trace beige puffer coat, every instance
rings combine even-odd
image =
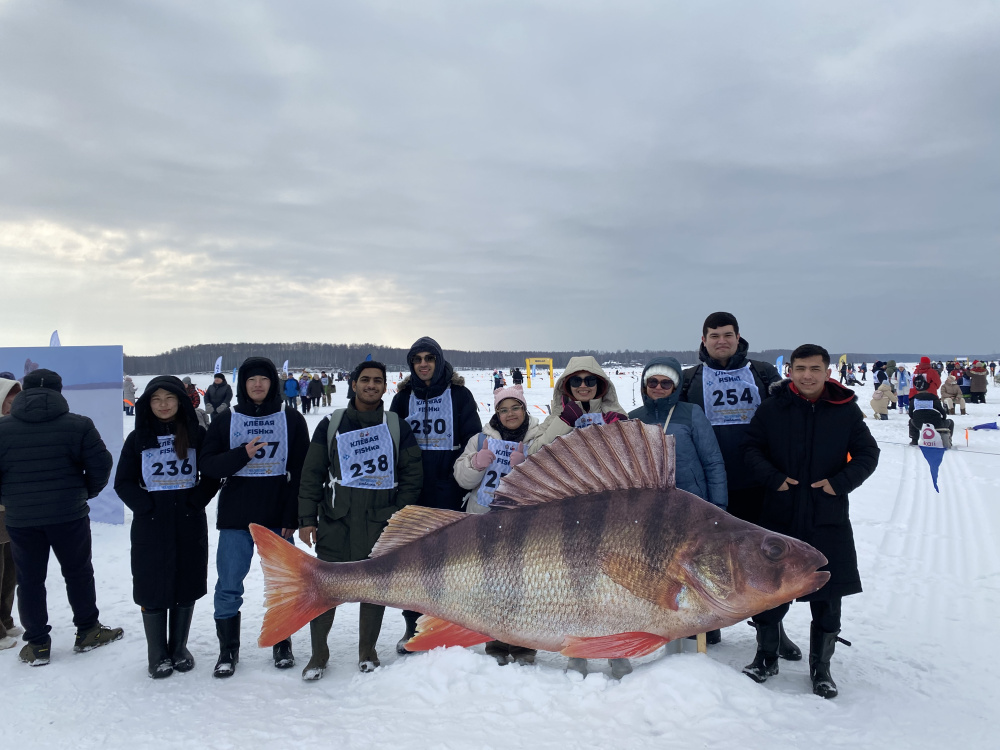
[[[597,396],[588,403],[585,412],[605,414],[611,412],[619,413],[622,419],[627,419],[627,412],[619,402],[614,384],[592,356],[572,357],[555,384],[550,413],[541,426],[542,434],[534,441],[529,449],[528,454],[533,454],[559,437],[570,433],[574,429],[560,418],[563,410],[562,401],[563,394],[570,397],[568,379],[576,373],[583,371],[597,376],[604,383],[603,388],[599,382]]]
[[[475,496],[485,474],[486,470],[476,470],[471,461],[478,451],[478,434],[470,438],[461,456],[456,460],[453,471],[455,479],[461,487],[470,491],[465,497],[464,502],[466,511],[470,513],[485,513],[488,509],[478,504],[475,500]],[[527,453],[530,452],[531,445],[538,439],[542,432],[542,426],[534,416],[528,415],[528,428],[523,441]],[[501,434],[488,422],[482,429],[482,434],[494,439],[502,439]]]
[[[947,398],[953,399],[957,405],[964,397],[955,377],[949,375],[944,383],[940,388],[940,397],[942,401]]]
[[[875,415],[888,414],[888,408],[889,402],[892,397],[891,388],[886,380],[876,389],[870,403]]]

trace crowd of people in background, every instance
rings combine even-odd
[[[572,357],[557,379],[545,419],[529,415],[521,368],[493,371],[493,410],[484,426],[476,400],[434,339],[423,336],[412,345],[388,410],[386,365],[368,359],[348,372],[281,373],[268,358],[250,357],[239,366],[234,389],[220,372],[203,393],[186,377],[154,376],[138,398],[131,377],[123,381],[123,409],[136,420],[119,459],[113,488],[131,512],[133,599],[141,611],[147,646],[147,673],[156,680],[193,669],[196,661],[187,646],[195,603],[208,593],[208,503],[218,496],[216,571],[213,604],[219,651],[212,673],[217,678],[233,677],[239,663],[244,584],[255,551],[249,524],[260,524],[295,544],[295,534],[325,562],[365,560],[394,513],[410,504],[476,514],[489,513],[501,479],[530,457],[575,430],[635,419],[675,437],[676,486],[742,519],[803,540],[827,555],[830,582],[804,598],[812,610],[808,655],[813,692],[828,699],[839,693],[829,667],[840,635],[842,598],[862,591],[848,510],[848,496],[875,470],[880,453],[850,386],[867,382],[868,365],[839,364],[840,383],[832,379],[829,352],[809,343],[791,353],[784,379],[773,364],[748,358],[749,345],[732,313],[716,312],[705,318],[697,365],[684,369],[675,357],[657,357],[645,365],[639,378],[642,406],[626,412],[609,375],[592,356]],[[46,563],[50,549],[61,562],[77,632],[75,650],[84,651],[121,639],[123,629],[106,627],[98,621],[87,504],[110,480],[111,457],[89,418],[69,413],[58,374],[39,369],[18,382],[0,378],[0,492],[7,517],[0,511],[0,649],[12,646],[23,633],[21,660],[35,667],[49,662],[51,646],[45,600]],[[927,420],[944,430],[954,429],[949,416],[971,403],[985,403],[988,373],[995,378],[996,362],[935,362],[924,356],[912,371],[891,360],[872,363],[873,416],[882,421],[894,410],[908,410],[911,437]],[[743,672],[759,683],[778,674],[779,659],[800,660],[804,654],[782,627],[788,604],[752,617],[758,649]],[[335,607],[313,619],[304,681],[320,680],[327,668]],[[358,668],[367,673],[381,666],[376,649],[385,607],[360,605]],[[493,640],[485,651],[501,665],[534,663],[533,649]],[[326,414],[310,435],[303,414],[331,405],[337,381],[349,381],[348,405]],[[406,610],[396,653],[405,656],[421,613]],[[290,638],[272,646],[274,667],[285,670],[296,664]],[[371,436],[364,472],[348,436],[360,430]],[[610,659],[613,677],[621,678],[632,670],[628,659]],[[22,630],[11,618],[15,577]],[[587,660],[573,658],[566,667],[587,674]],[[707,643],[720,643],[722,631],[711,631]]]

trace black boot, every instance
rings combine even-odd
[[[485,644],[485,654],[495,659],[500,666],[504,666],[512,661],[510,653],[510,645],[497,640],[493,640]]]
[[[801,651],[797,645],[789,639],[785,632],[782,621],[779,625],[779,643],[778,654],[780,658],[791,661],[799,661],[802,657]]]
[[[217,678],[227,678],[233,675],[239,660],[240,636],[240,622],[241,614],[238,613],[232,617],[215,621],[220,645],[220,654],[213,671],[213,676]]]
[[[398,655],[406,655],[412,653],[406,649],[406,643],[415,635],[417,620],[421,614],[404,609],[403,615],[406,626],[404,635],[397,644],[396,649]]]
[[[359,618],[359,671],[366,673],[371,672],[381,665],[375,648],[381,628],[385,606],[361,603]]]
[[[323,677],[330,655],[327,639],[335,618],[336,608],[333,608],[313,619],[310,623],[311,655],[310,659],[302,673],[302,679],[306,681],[317,681]]]
[[[810,632],[810,651],[809,655],[810,675],[812,682],[814,694],[828,699],[838,696],[838,688],[830,673],[830,661],[834,652],[838,638],[839,631],[828,633],[821,630],[816,624],[812,622]]]
[[[718,645],[721,641],[721,629],[715,629],[717,630],[706,631],[706,645]]]
[[[779,625],[766,625],[762,623],[754,623],[757,633],[757,650],[754,661],[743,668],[743,673],[758,683],[763,683],[771,676],[777,675],[779,670],[778,663],[778,650],[780,639]]]
[[[272,647],[272,654],[275,667],[279,669],[287,669],[293,667],[295,663],[292,651],[292,644],[290,639],[286,639],[276,644]]]
[[[169,610],[169,638],[168,647],[174,670],[181,672],[187,672],[193,669],[195,665],[194,657],[186,647],[193,615],[194,604],[186,606],[179,606]]]
[[[142,615],[148,654],[148,673],[151,678],[156,679],[168,677],[174,672],[167,645],[167,610],[150,610],[142,609]]]

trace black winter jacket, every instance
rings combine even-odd
[[[243,445],[230,449],[230,430],[233,411],[241,414],[262,417],[282,412],[282,400],[277,369],[268,358],[251,357],[241,365],[238,374],[237,405],[214,420],[208,430],[200,457],[202,472],[207,476],[225,480],[219,494],[217,528],[247,530],[251,522],[270,528],[297,528],[297,500],[302,468],[309,444],[308,428],[304,417],[294,409],[284,410],[288,433],[287,472],[285,476],[251,477],[235,476],[250,460]],[[270,390],[262,404],[258,405],[251,400],[246,390],[247,372],[249,368],[265,369],[271,381]]]
[[[232,388],[229,383],[225,382],[217,385],[214,381],[207,389],[205,393],[205,402],[215,410],[224,404],[227,408],[231,403],[233,396]]]
[[[10,415],[0,419],[0,503],[6,507],[6,525],[14,529],[64,523],[80,519],[89,514],[88,500],[97,496],[108,482],[114,461],[91,418],[70,413],[67,401],[58,391],[46,388],[30,388],[18,394],[12,402]]]
[[[177,433],[177,421],[183,421],[190,439],[188,455],[193,455],[196,467],[205,435],[181,381],[173,376],[160,376],[151,380],[136,404],[136,428],[126,439],[118,464],[114,488],[121,499],[133,512],[131,531],[131,562],[133,578],[133,598],[136,604],[151,609],[168,608],[192,602],[204,596],[207,590],[208,538],[205,508],[218,490],[219,480],[200,475],[194,488],[182,490],[148,491],[143,482],[141,468],[143,451],[159,447],[158,437]],[[179,402],[178,416],[169,423],[160,422],[151,412],[150,397],[159,388],[175,393]]]
[[[464,378],[455,374],[451,365],[444,360],[443,352],[437,342],[428,337],[422,337],[412,346],[407,356],[407,362],[410,366],[410,376],[401,382],[389,408],[408,422],[411,393],[424,400],[440,396],[447,387],[451,389],[455,438],[454,450],[422,450],[423,474],[423,487],[417,505],[455,510],[461,510],[466,490],[462,489],[454,478],[453,467],[468,441],[482,430],[477,404],[471,392],[464,385]],[[430,385],[425,385],[415,374],[412,362],[413,355],[422,351],[428,351],[436,355],[436,368]]]
[[[828,381],[823,395],[814,403],[797,395],[788,379],[772,388],[772,397],[762,403],[749,425],[746,442],[746,463],[767,491],[759,526],[794,537],[814,546],[827,557],[831,579],[823,588],[801,600],[827,600],[857,593],[862,590],[850,518],[848,493],[860,486],[876,469],[880,451],[865,422],[853,391],[833,381]],[[829,495],[821,488],[811,488],[812,483],[828,479],[836,495]],[[778,491],[788,476],[799,482],[784,491]]]
[[[702,375],[704,365],[716,370],[735,370],[743,368],[749,363],[762,403],[768,398],[770,385],[781,381],[781,376],[773,365],[766,362],[746,359],[749,347],[746,339],[741,338],[736,352],[725,367],[710,357],[704,344],[700,345],[699,358],[703,364],[684,370],[680,401],[698,404],[704,410],[704,397]],[[760,486],[744,464],[743,445],[749,424],[733,424],[729,425],[712,425],[725,463],[728,488],[730,492]]]

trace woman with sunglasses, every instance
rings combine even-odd
[[[465,496],[466,512],[476,514],[487,513],[501,479],[525,459],[525,451],[542,432],[537,419],[527,413],[527,406],[522,386],[502,387],[494,392],[495,412],[480,433],[471,438],[454,466],[454,477],[461,487],[471,491]],[[493,657],[502,666],[513,661],[521,665],[534,663],[536,650],[507,644],[500,641],[492,641],[486,644],[486,654]]]
[[[571,357],[564,371],[555,384],[549,415],[542,424],[542,433],[529,449],[529,455],[536,452],[559,437],[569,434],[573,429],[598,424],[607,424],[627,418],[624,408],[619,403],[614,385],[593,356]]]
[[[113,488],[133,513],[131,532],[131,559],[134,601],[141,607],[148,651],[148,675],[155,679],[169,677],[173,671],[186,672],[194,668],[194,658],[186,647],[195,601],[207,593],[208,538],[205,508],[217,492],[221,481],[200,475],[199,458],[206,431],[201,425],[183,383],[174,376],[153,377],[135,404],[135,429],[124,441]]]
[[[541,426],[541,434],[528,448],[528,455],[535,453],[546,445],[578,428],[610,423],[628,419],[623,408],[618,401],[615,387],[593,356],[583,356],[570,359],[563,373],[556,382],[549,415]],[[620,679],[631,672],[632,668],[627,658],[609,659],[613,678]],[[587,659],[570,657],[567,669],[579,672],[585,676],[588,672]]]

